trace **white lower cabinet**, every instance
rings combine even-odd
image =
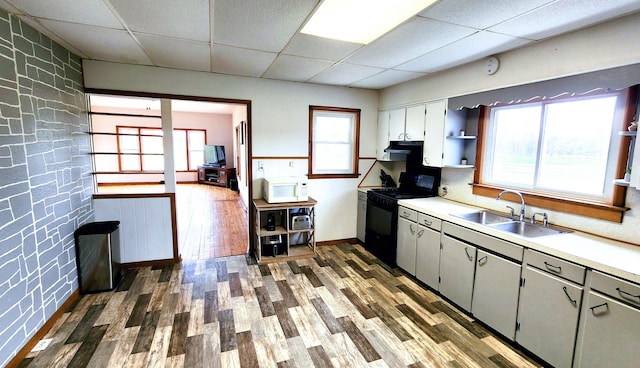
[[[521,265],[482,250],[478,250],[473,293],[472,313],[476,318],[485,323],[509,339],[513,340],[515,336],[516,321],[520,283]]]
[[[515,341],[556,368],[570,368],[572,364],[578,320],[582,297],[583,287],[527,265],[523,270],[518,313],[518,321]]]
[[[440,242],[441,234],[439,230],[435,230],[420,224],[418,226],[418,234],[422,234],[417,238],[416,261],[416,278],[437,291],[439,287],[440,257]]]
[[[398,230],[397,253],[396,264],[410,274],[415,276],[416,258],[416,248],[417,226],[415,222],[402,218],[398,218]]]
[[[606,275],[594,271],[591,283],[591,289],[587,295],[583,312],[581,338],[576,349],[576,367],[585,368],[607,367],[628,368],[640,366],[640,346],[638,341],[640,337],[640,285],[634,284]]]
[[[463,309],[467,311],[471,311],[471,306],[474,278],[476,255],[476,247],[458,240],[447,235],[443,228],[443,233],[441,238],[442,246],[440,260],[440,279],[439,292]]]
[[[396,264],[410,274],[415,276],[416,268],[416,240],[418,235],[417,216],[417,212],[403,207],[399,207],[398,216],[397,241]]]

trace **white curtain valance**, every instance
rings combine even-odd
[[[631,65],[550,80],[494,90],[450,98],[449,107],[454,109],[469,108],[474,108],[481,105],[490,106],[500,103],[508,103],[525,102],[537,98],[548,99],[564,95],[578,95],[597,90],[620,90],[640,83],[640,63]]]

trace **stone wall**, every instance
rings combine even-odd
[[[93,220],[91,164],[87,117],[80,58],[73,54],[13,16],[0,9],[0,366],[4,366],[12,358],[78,287],[73,233],[80,225]]]

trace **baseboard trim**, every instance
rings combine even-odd
[[[346,239],[333,240],[325,241],[320,241],[315,244],[318,246],[329,246],[347,243],[350,244],[358,244],[360,243],[358,239],[356,238],[348,238]]]
[[[45,323],[23,347],[16,355],[6,366],[6,368],[17,368],[35,346],[49,331],[60,317],[80,298],[80,294],[77,288],[62,305]]]
[[[124,263],[120,264],[120,268],[123,269],[139,268],[146,267],[160,267],[180,263],[182,259],[179,257],[175,259],[167,259],[147,261],[136,262]]]

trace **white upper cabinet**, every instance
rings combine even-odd
[[[420,104],[422,105],[412,106],[407,108],[406,111],[405,138],[405,140],[410,141],[424,141],[425,130],[426,104]]]
[[[390,114],[389,110],[379,111],[378,117],[377,140],[376,156],[377,160],[386,161],[390,159],[390,154],[383,150],[389,146],[389,126]]]
[[[428,166],[442,167],[444,163],[443,161],[444,133],[445,126],[447,101],[445,100],[431,102],[426,104],[426,113],[423,155],[423,165]]]
[[[406,109],[404,108],[390,110],[389,114],[389,139],[392,141],[401,141],[405,140],[405,127]]]

